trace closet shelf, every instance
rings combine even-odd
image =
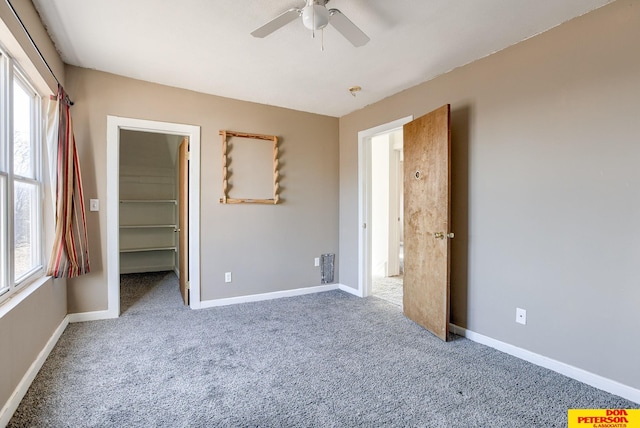
[[[124,249],[120,249],[120,253],[132,253],[141,252],[162,251],[175,251],[178,249],[174,246],[168,246],[164,247],[158,247],[138,248]]]
[[[137,199],[128,199],[124,200],[120,200],[120,203],[150,203],[148,204],[157,203],[170,203],[178,205],[177,204],[177,200],[175,199],[157,199],[153,200]]]
[[[120,229],[142,229],[163,228],[177,228],[177,224],[141,224],[139,225],[119,225]]]

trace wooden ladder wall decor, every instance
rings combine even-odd
[[[222,130],[218,132],[222,139],[222,184],[223,196],[219,202],[223,204],[238,204],[242,203],[263,204],[278,204],[280,200],[279,191],[279,171],[278,148],[278,137],[274,136]],[[229,183],[228,180],[228,163],[227,150],[229,137],[235,137],[261,140],[272,141],[273,145],[273,199],[254,199],[246,198],[238,199],[229,197],[228,192]]]

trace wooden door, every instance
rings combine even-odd
[[[188,234],[189,190],[188,184],[189,182],[189,140],[185,136],[179,147],[179,277],[179,285],[181,294],[185,305],[189,305],[189,287],[188,283],[189,279],[189,272],[188,265],[189,261]]]
[[[448,340],[449,326],[449,281],[450,235],[450,106],[446,105],[409,123],[404,126],[404,246],[405,268],[403,287],[403,305],[405,315],[443,340]]]

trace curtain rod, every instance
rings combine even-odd
[[[9,0],[5,0],[6,4],[8,5],[12,12],[14,16],[20,24],[22,28],[29,40],[32,46],[36,51],[44,64],[52,76],[58,84],[58,85],[62,86],[59,80],[46,60],[44,56],[36,44],[33,38],[27,29],[25,25],[19,16],[17,12]],[[66,94],[65,99],[70,105],[74,105],[73,101]]]

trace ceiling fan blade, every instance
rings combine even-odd
[[[329,23],[335,27],[342,35],[356,47],[359,47],[364,45],[371,39],[342,13],[337,9],[330,9],[330,19]]]
[[[299,17],[301,13],[301,10],[296,8],[291,8],[252,32],[251,35],[258,38],[262,38],[270,34],[275,31]]]

